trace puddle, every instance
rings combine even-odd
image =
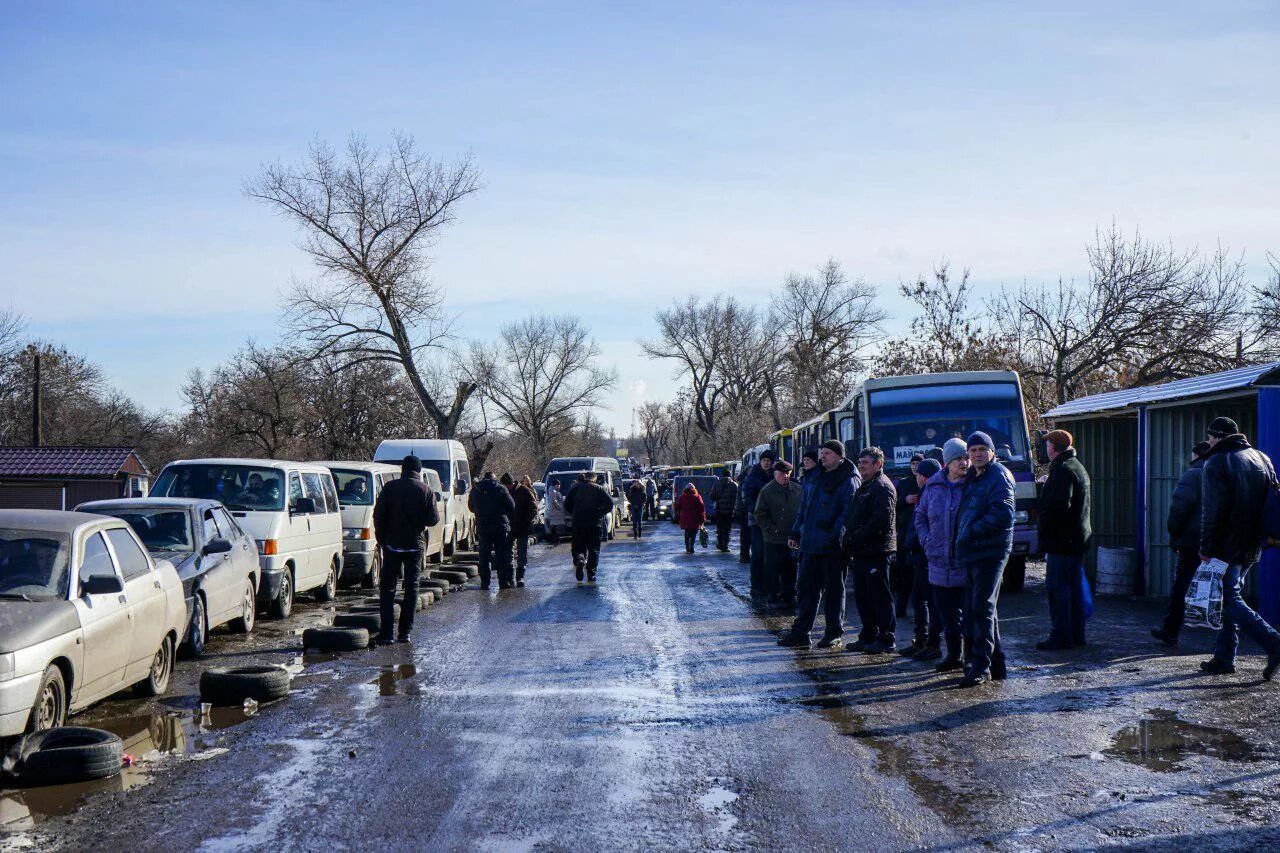
[[[1113,738],[1112,746],[1105,751],[1106,755],[1161,772],[1173,772],[1183,769],[1182,764],[1194,755],[1204,755],[1225,761],[1250,761],[1260,757],[1254,747],[1237,734],[1226,730],[1192,723],[1179,719],[1175,712],[1162,709],[1149,711],[1151,718],[1140,720],[1137,725],[1124,728]]]
[[[378,676],[366,684],[370,686],[377,686],[379,696],[407,695],[412,696],[420,695],[420,687],[416,683],[406,685],[402,683],[417,676],[417,668],[412,663],[382,666]]]

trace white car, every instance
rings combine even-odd
[[[174,566],[165,560],[153,561],[128,524],[121,520],[94,514],[46,510],[0,510],[0,738],[63,725],[69,715],[130,685],[147,695],[162,695],[168,688],[176,649],[187,619],[182,585]]]

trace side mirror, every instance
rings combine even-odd
[[[81,588],[82,595],[96,595],[119,594],[123,592],[123,583],[117,575],[94,574],[82,579]]]
[[[232,543],[228,540],[221,538],[215,538],[208,541],[203,547],[202,552],[205,555],[224,554],[232,551]]]
[[[296,500],[293,506],[290,510],[291,514],[314,514],[316,511],[316,506],[315,499],[304,497]]]

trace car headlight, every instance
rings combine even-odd
[[[1029,522],[1029,512],[1026,510],[1016,510],[1013,516],[1014,524],[1024,524]]]
[[[354,540],[359,538],[361,528],[343,528],[342,531],[343,538],[347,540]]]
[[[0,656],[0,681],[6,681],[12,679],[16,675],[15,664],[15,653],[7,653]]]

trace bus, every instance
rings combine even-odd
[[[859,417],[857,407],[858,394],[854,393],[837,408],[827,411],[792,428],[796,456],[800,455],[807,449],[820,447],[823,442],[833,439],[839,439],[846,447],[846,453],[851,456],[860,449],[863,432],[859,427]]]
[[[786,460],[795,467],[798,461],[794,443],[793,432],[792,428],[784,428],[773,433],[769,438],[768,444],[774,452],[776,460]]]

